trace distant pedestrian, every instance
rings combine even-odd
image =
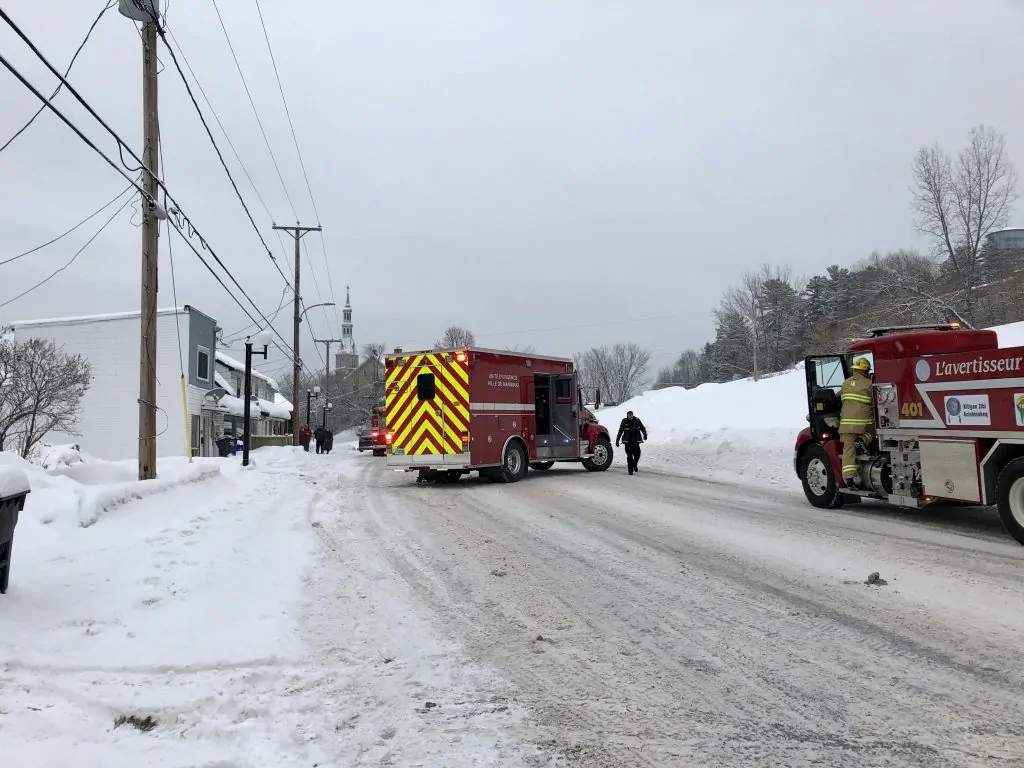
[[[302,427],[299,432],[300,444],[307,453],[308,453],[313,434],[308,425],[308,424]]]
[[[627,459],[627,467],[629,476],[638,471],[638,462],[641,454],[640,443],[646,440],[648,436],[646,429],[641,420],[636,417],[630,409],[620,424],[616,439],[616,447],[624,440]]]
[[[320,455],[323,451],[325,438],[325,430],[321,425],[313,432],[316,449],[316,453]]]
[[[333,447],[333,442],[334,436],[332,431],[326,428],[324,430],[324,442],[325,452],[329,454]]]

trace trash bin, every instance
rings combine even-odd
[[[23,471],[15,468],[0,466],[0,594],[6,593],[8,588],[13,550],[13,535],[27,495],[31,491],[28,478]]]

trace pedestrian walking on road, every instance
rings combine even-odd
[[[630,476],[638,471],[638,462],[641,454],[640,443],[647,439],[647,431],[640,419],[630,410],[620,424],[616,439],[617,448],[621,442],[625,442],[628,472]]]
[[[313,434],[308,425],[302,427],[299,434],[300,444],[307,453],[308,451]]]
[[[325,431],[323,427],[319,425],[314,432],[315,445],[317,454],[321,454],[323,452],[325,436]]]

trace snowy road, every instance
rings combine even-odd
[[[344,469],[354,486],[351,511],[408,586],[474,660],[490,665],[516,687],[518,700],[534,714],[517,728],[516,739],[544,745],[576,764],[591,766],[969,766],[1024,765],[1024,670],[1018,660],[1024,641],[1024,550],[1006,537],[992,514],[949,510],[901,516],[866,504],[835,512],[817,511],[789,492],[745,490],[648,472],[629,478],[619,468],[602,475],[558,468],[509,487],[468,479],[458,486],[416,487],[409,476],[386,472],[380,460],[358,459]],[[889,584],[868,587],[863,580],[876,570]]]

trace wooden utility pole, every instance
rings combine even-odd
[[[339,344],[343,341],[339,339],[327,339],[325,340],[315,339],[315,343],[321,343],[325,344],[325,350],[326,356],[324,384],[323,391],[325,399],[325,404],[330,401],[330,372],[331,368],[330,349],[332,344]],[[326,427],[326,418],[325,425]]]
[[[294,286],[293,345],[292,429],[292,441],[295,446],[299,445],[299,382],[301,370],[300,351],[301,300],[300,285],[300,240],[306,233],[314,231],[321,231],[321,227],[301,227],[298,222],[295,226],[282,226],[274,225],[272,229],[287,231],[294,237]]]
[[[153,204],[157,199],[158,190],[157,181],[159,153],[158,91],[157,28],[155,21],[145,21],[142,30],[144,79],[143,88],[144,138],[143,157],[146,167],[141,177],[146,198],[142,202],[141,350],[140,357],[138,477],[141,481],[156,478],[156,409],[157,392],[156,370],[157,334],[158,254],[159,220]]]

